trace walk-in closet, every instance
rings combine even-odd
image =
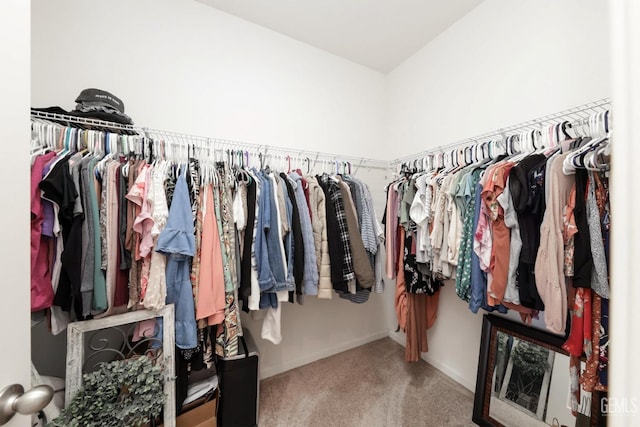
[[[127,0],[9,0],[0,5],[3,68],[0,99],[4,236],[0,259],[4,282],[0,307],[5,354],[0,375],[0,425],[15,426],[543,426],[640,426],[635,303],[640,297],[634,278],[638,276],[635,182],[640,132],[640,35],[636,29],[640,6],[635,0],[519,0],[387,1]]]

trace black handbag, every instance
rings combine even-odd
[[[257,426],[258,413],[259,380],[258,373],[259,355],[253,341],[245,329],[246,336],[239,336],[239,355],[225,358],[219,358],[217,367],[220,391],[220,399],[218,413],[218,425],[222,427],[250,427]]]

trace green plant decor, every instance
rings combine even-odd
[[[548,362],[549,350],[534,344],[522,341],[514,348],[512,355],[515,364],[520,369],[522,373],[533,377],[544,376],[545,372],[551,368]]]
[[[162,410],[165,400],[162,368],[145,356],[135,358],[100,364],[99,369],[93,372],[83,375],[83,388],[78,391],[69,405],[62,411],[61,415],[47,425],[49,427],[81,427],[100,426],[127,427],[147,424],[149,420],[158,416]]]

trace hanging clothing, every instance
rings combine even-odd
[[[52,240],[42,233],[44,218],[43,205],[41,195],[41,191],[39,185],[42,179],[45,164],[52,160],[56,155],[54,151],[37,157],[32,165],[31,174],[31,286],[31,311],[33,312],[48,308],[52,305],[54,296],[51,280],[51,272],[48,260],[51,256],[50,252],[53,250]]]
[[[257,184],[253,178],[251,181],[241,188],[246,188],[246,210],[247,208],[246,223],[242,227],[238,226],[238,230],[243,233],[243,243],[241,261],[241,268],[239,292],[239,298],[242,303],[242,310],[248,313],[251,308],[249,302],[250,296],[252,292],[252,278],[254,274],[252,264],[254,264],[254,257],[252,256],[255,231],[254,225],[256,216],[256,212]],[[238,221],[235,222],[238,225]]]
[[[163,186],[163,180],[167,165],[165,164],[160,164],[151,172],[152,190],[148,196],[152,209],[153,226],[151,231],[151,235],[153,240],[153,247],[157,249],[158,238],[166,226],[169,214],[169,210]],[[152,310],[157,310],[164,307],[166,299],[166,256],[155,250],[151,252],[149,276],[146,293],[143,302],[144,308]]]
[[[310,212],[316,256],[316,262],[318,274],[318,298],[328,299],[332,298],[331,267],[327,229],[327,211],[325,195],[316,177],[312,176],[306,178],[308,185],[309,203],[311,207]]]
[[[366,184],[350,176],[333,176],[303,177],[301,172],[279,173],[267,170],[249,170],[222,162],[213,163],[190,155],[186,165],[153,157],[151,140],[131,141],[122,136],[97,132],[97,146],[92,147],[84,130],[64,129],[64,146],[79,149],[81,145],[66,140],[81,135],[91,151],[88,156],[70,149],[34,156],[32,172],[32,286],[34,310],[50,310],[52,333],[62,332],[70,320],[104,317],[137,309],[159,310],[166,304],[175,304],[176,341],[182,370],[211,364],[214,352],[224,358],[238,353],[238,337],[243,333],[238,310],[268,309],[262,335],[276,343],[281,341],[282,305],[287,302],[302,302],[305,294],[329,299],[337,289],[341,297],[357,304],[368,300],[371,288],[382,291],[381,249],[383,231],[375,215],[371,194]],[[330,242],[337,242],[341,255],[330,259]],[[142,324],[135,328],[136,340],[149,331]],[[339,268],[336,283],[332,283],[331,266]],[[332,218],[328,220],[327,210],[331,209]]]
[[[510,230],[509,259],[507,281],[503,301],[511,304],[520,305],[520,301],[519,292],[517,286],[517,271],[522,245],[522,240],[517,216],[510,191],[504,191],[496,198],[504,211],[504,223]],[[509,188],[509,178],[507,178],[506,184],[506,188]]]
[[[536,285],[541,298],[546,308],[544,319],[547,328],[554,333],[563,334],[566,326],[567,308],[567,296],[564,269],[564,240],[562,235],[563,225],[563,213],[564,205],[575,182],[574,177],[565,175],[562,170],[563,163],[568,153],[557,156],[553,159],[547,172],[546,181],[550,190],[547,194],[545,214],[540,229],[542,233],[535,266]]]
[[[480,169],[476,169],[475,171],[469,174],[465,182],[466,189],[465,192],[465,204],[463,208],[463,225],[458,263],[458,273],[456,276],[456,292],[459,298],[465,301],[469,302],[471,298],[471,270],[471,255],[473,251],[473,237],[474,223],[477,223],[476,213],[476,192],[481,171]],[[479,207],[478,205],[477,216],[479,218]]]
[[[202,215],[202,243],[200,259],[199,282],[196,311],[196,319],[206,319],[209,325],[217,325],[224,321],[225,300],[224,277],[222,266],[222,252],[219,244],[220,238],[214,209],[212,185],[207,185],[204,189],[203,195],[204,203]]]
[[[574,260],[573,267],[574,271],[573,278],[573,283],[575,287],[591,288],[591,279],[593,267],[593,260],[591,250],[591,242],[587,214],[586,197],[587,199],[588,172],[579,168],[575,173],[576,189],[574,214],[576,226],[576,231],[574,235]]]
[[[293,184],[285,173],[281,173],[279,182],[284,186],[283,197],[286,203],[286,210],[289,217],[290,215],[290,232],[286,239],[288,244],[287,257],[289,267],[293,264],[293,274],[295,285],[296,302],[303,304],[304,300],[303,296],[305,268],[305,250],[303,233],[301,221],[301,211],[296,199],[295,189],[293,188]],[[290,295],[290,302],[293,302],[293,295]]]
[[[356,217],[356,211],[347,185],[340,179],[338,184],[344,204],[345,217],[346,221],[347,240],[351,251],[354,274],[359,285],[364,288],[371,288],[376,280],[360,234],[358,221]]]
[[[194,228],[185,173],[184,171],[178,177],[173,198],[170,209],[166,227],[159,236],[156,251],[167,256],[166,280],[167,286],[167,304],[175,304],[175,314],[176,346],[181,349],[194,349],[197,345],[195,312],[189,276],[189,259],[195,254]]]
[[[305,295],[317,295],[319,282],[317,256],[316,251],[316,245],[314,240],[313,229],[310,212],[306,201],[303,189],[303,178],[294,171],[289,174],[295,185],[295,200],[299,214],[302,235],[303,253],[303,265],[304,270],[303,274],[304,292]]]
[[[517,165],[513,167],[509,175],[510,189],[518,219],[523,246],[521,250],[518,271],[518,286],[521,305],[531,309],[544,311],[544,304],[539,295],[537,290],[534,271],[536,258],[540,240],[540,228],[545,210],[544,191],[544,177],[547,158],[542,154],[535,154],[525,158]]]
[[[328,238],[332,285],[334,290],[348,292],[348,282],[355,279],[355,274],[353,268],[348,232],[346,228],[346,221],[342,197],[336,182],[327,175],[316,177],[325,195],[325,200],[327,227],[327,235],[334,238]]]

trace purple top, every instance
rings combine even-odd
[[[53,231],[55,220],[55,216],[54,207],[52,202],[43,198],[42,201],[42,212],[43,216],[42,229],[42,235],[49,237],[54,237],[54,233]],[[43,173],[42,178],[46,177],[52,167],[55,163],[58,157],[56,156],[48,162],[43,169]]]

